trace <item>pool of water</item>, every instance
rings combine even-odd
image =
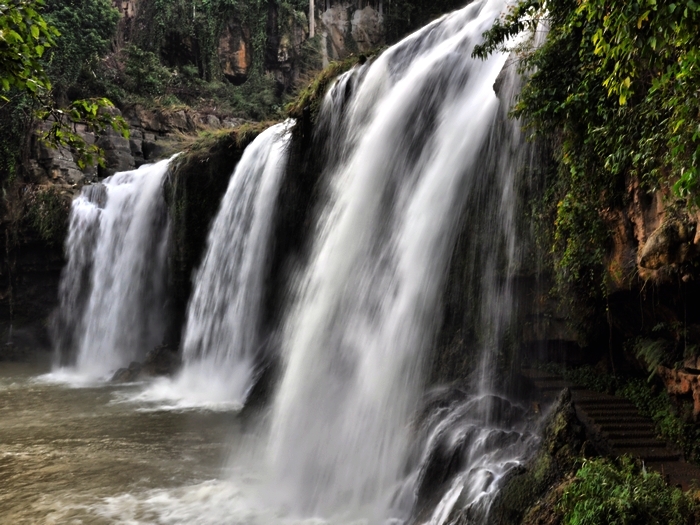
[[[235,410],[165,409],[143,402],[134,401],[147,385],[78,384],[62,381],[48,373],[48,365],[0,363],[0,522],[17,524],[80,524],[143,523],[184,524],[265,523],[265,503],[258,500],[251,487],[259,487],[263,482],[252,465],[257,462],[257,418],[248,416],[245,422]]]

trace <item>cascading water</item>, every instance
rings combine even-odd
[[[169,223],[162,193],[162,182],[171,162],[167,160],[132,171],[118,173],[98,184],[85,187],[72,204],[68,237],[66,242],[67,264],[63,271],[59,291],[59,306],[54,316],[54,341],[59,366],[73,367],[79,376],[94,379],[101,378],[139,358],[161,342],[163,336],[166,280],[165,275]]]
[[[443,497],[433,501],[432,523],[445,523],[457,504],[481,521],[502,476],[522,460],[536,439],[528,430],[524,412],[491,393],[494,356],[498,353],[515,304],[509,282],[518,261],[514,177],[526,159],[517,125],[505,117],[513,91],[506,89],[507,102],[501,105],[492,87],[508,58],[500,53],[484,61],[470,59],[471,50],[507,5],[501,0],[482,0],[435,22],[386,51],[375,61],[344,75],[326,97],[321,118],[327,128],[340,121],[334,140],[335,151],[325,175],[331,195],[319,227],[310,264],[298,284],[300,298],[294,306],[283,339],[285,371],[274,406],[270,457],[277,491],[287,507],[300,514],[351,515],[405,519],[419,514],[431,459],[439,442],[461,458]],[[483,343],[470,351],[481,355],[477,386],[467,398],[438,412],[448,419],[428,422],[422,452],[410,454],[409,416],[415,411],[424,386],[422,368],[435,334],[445,274],[460,217],[468,221],[474,216],[482,231],[472,237],[469,262],[476,295],[470,298]],[[519,417],[500,417],[506,404]]]
[[[208,238],[206,255],[194,278],[195,287],[188,309],[183,341],[183,369],[171,388],[172,395],[186,397],[191,403],[199,400],[206,403],[229,402],[240,405],[244,403],[249,390],[254,384],[264,352],[260,329],[260,312],[263,295],[263,284],[271,227],[283,172],[286,166],[286,156],[293,120],[271,127],[257,137],[245,151],[233,174]]]
[[[510,471],[525,460],[539,439],[527,410],[506,398],[491,379],[516,307],[512,282],[521,259],[518,222],[518,173],[530,161],[517,124],[506,117],[519,83],[512,67],[500,78],[508,57],[499,53],[482,62],[469,58],[474,46],[506,7],[506,0],[479,0],[433,23],[338,80],[325,98],[316,132],[322,147],[326,204],[319,217],[307,266],[299,276],[282,335],[282,378],[268,419],[271,423],[266,471],[245,435],[229,479],[143,495],[111,498],[105,515],[140,523],[162,522],[241,523],[296,522],[297,517],[329,517],[332,522],[407,523],[485,523],[493,497]],[[183,338],[184,367],[176,379],[156,382],[130,400],[177,399],[176,408],[244,403],[265,352],[260,322],[267,254],[292,123],[284,123],[264,132],[248,147],[235,171],[208,239],[206,255],[196,275]],[[69,260],[61,289],[60,348],[76,348],[78,369],[97,376],[129,362],[138,350],[157,343],[168,224],[159,190],[166,163],[106,179],[104,187],[87,188],[74,205],[68,242]],[[476,372],[470,383],[427,393],[424,369],[439,330],[441,300],[458,232],[464,222],[471,226],[462,257],[468,283],[464,289],[474,333],[467,351],[474,355]],[[268,483],[254,484],[264,470]]]

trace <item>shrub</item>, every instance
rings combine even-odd
[[[563,524],[570,525],[687,525],[693,516],[694,505],[690,497],[677,488],[669,487],[658,472],[650,472],[628,457],[621,457],[616,463],[603,459],[585,460],[582,466],[577,472],[574,481],[565,492],[560,502],[560,507],[564,512]]]

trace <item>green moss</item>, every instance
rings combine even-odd
[[[343,60],[332,62],[320,73],[299,93],[295,99],[287,105],[286,110],[290,117],[300,119],[304,117],[304,113],[308,110],[312,122],[316,121],[324,95],[335,79],[344,72],[348,71],[358,64],[364,63],[367,57],[363,55],[357,56],[353,55]]]

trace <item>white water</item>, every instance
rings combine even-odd
[[[489,208],[481,241],[472,247],[474,280],[480,282],[477,308],[486,327],[482,352],[481,389],[488,390],[491,365],[514,304],[509,287],[499,284],[498,263],[515,263],[513,178],[518,167],[501,161],[518,138],[518,129],[498,127],[506,110],[501,107],[492,87],[507,60],[505,55],[495,55],[483,62],[469,58],[473,47],[505,7],[503,0],[479,1],[428,26],[387,51],[373,63],[348,74],[358,76],[352,93],[330,93],[323,108],[327,118],[335,122],[340,114],[346,123],[336,166],[326,174],[332,192],[317,235],[313,258],[298,285],[300,297],[290,317],[283,340],[286,370],[274,405],[270,459],[275,478],[274,491],[292,511],[302,515],[357,515],[376,520],[409,516],[414,504],[410,496],[391,500],[407,490],[405,477],[411,432],[408,424],[423,390],[423,364],[434,338],[444,277],[464,204],[469,203],[465,220]],[[496,488],[466,475],[463,504],[469,506]],[[516,465],[527,447],[515,447],[507,464]],[[335,89],[345,89],[351,83],[344,77]],[[463,490],[454,487],[446,496],[450,499]],[[447,501],[439,505],[448,514]]]
[[[515,176],[526,161],[517,123],[508,123],[505,114],[517,82],[506,78],[500,103],[492,88],[508,57],[496,54],[486,61],[472,61],[469,53],[505,7],[504,0],[481,0],[434,23],[339,80],[324,102],[320,129],[325,142],[327,203],[317,223],[310,261],[297,280],[295,296],[282,337],[283,371],[270,417],[271,425],[266,461],[260,460],[254,447],[231,460],[238,467],[242,457],[254,455],[243,470],[254,475],[228,475],[226,479],[109,497],[95,512],[112,521],[140,523],[352,523],[412,522],[443,525],[468,516],[472,523],[483,523],[491,501],[508,471],[525,460],[537,441],[525,410],[498,395],[491,377],[516,305],[511,283],[519,261]],[[239,408],[255,380],[256,364],[263,341],[258,325],[267,245],[288,136],[282,127],[262,135],[247,150],[234,175],[208,241],[207,255],[196,277],[183,343],[185,367],[175,380],[159,380],[130,400],[160,409],[202,407],[229,410]],[[421,417],[415,416],[425,392],[425,364],[434,345],[446,273],[458,230],[465,221],[474,227],[466,253],[470,298],[479,341],[466,350],[475,355],[479,371],[469,392],[459,392]],[[91,208],[81,213],[83,244],[73,242],[75,276],[94,273],[92,247],[103,235]],[[79,301],[83,287],[65,299],[86,324],[88,302]]]
[[[73,376],[87,380],[99,379],[140,358],[161,342],[164,328],[165,272],[168,241],[168,222],[162,192],[162,181],[171,162],[167,160],[132,171],[118,173],[99,184],[85,187],[72,205],[68,238],[66,242],[67,264],[63,271],[59,291],[59,306],[54,317],[54,331],[58,365],[69,368],[58,372],[58,376]]]
[[[184,362],[182,370],[174,380],[159,380],[137,397],[139,401],[165,402],[160,407],[187,408],[204,406],[213,409],[240,408],[244,403],[265,358],[264,340],[261,334],[260,317],[268,248],[281,180],[286,166],[287,150],[293,124],[292,120],[273,126],[262,133],[247,147],[234,172],[208,236],[206,252],[202,264],[193,278],[194,288],[188,307],[182,345]]]

